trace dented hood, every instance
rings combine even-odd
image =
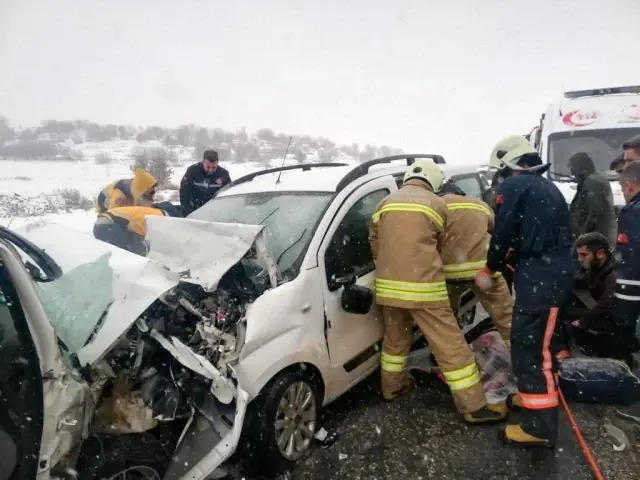
[[[215,291],[218,283],[224,274],[244,257],[255,244],[256,259],[269,273],[273,285],[277,276],[276,264],[267,250],[263,232],[264,226],[229,223],[221,223],[190,219],[155,216],[147,216],[146,221],[146,239],[149,243],[150,249],[148,257],[161,263],[174,272],[179,274],[182,281],[201,285],[207,292]]]
[[[70,353],[77,355],[81,365],[91,365],[100,360],[131,327],[139,316],[161,295],[182,281],[198,283],[208,290],[214,290],[223,274],[245,255],[262,231],[262,226],[215,224],[196,220],[153,217],[154,221],[148,221],[148,235],[151,248],[148,259],[95,239],[89,234],[54,223],[36,223],[16,231],[46,251],[62,268],[64,275],[52,282],[38,284],[39,296],[58,335]],[[270,263],[268,254],[262,258],[261,263]],[[190,272],[186,278],[180,278],[186,272]],[[264,244],[264,237],[258,243]]]

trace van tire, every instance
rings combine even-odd
[[[282,372],[273,379],[249,405],[245,425],[243,430],[244,440],[242,449],[246,468],[251,472],[270,475],[276,475],[292,469],[298,461],[303,460],[311,450],[313,443],[313,437],[309,445],[308,449],[302,457],[297,460],[291,460],[284,457],[281,453],[276,440],[276,428],[275,423],[280,403],[286,393],[292,386],[301,382],[309,388],[315,401],[315,425],[313,433],[318,429],[318,424],[323,397],[322,392],[322,382],[317,373],[299,366],[295,366]]]

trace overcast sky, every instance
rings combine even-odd
[[[279,132],[327,136],[337,142],[388,144],[406,151],[443,153],[452,161],[485,161],[494,142],[504,134],[529,132],[548,103],[559,100],[562,89],[587,88],[640,83],[640,64],[638,60],[640,0],[412,0],[252,0],[0,0],[0,114],[9,117],[13,125],[35,124],[44,119],[88,119],[103,123],[170,126],[192,123],[228,129],[269,127]]]

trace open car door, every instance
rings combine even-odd
[[[39,470],[48,470],[48,461],[40,458],[41,443],[44,425],[43,374],[46,370],[46,361],[40,354],[53,346],[43,344],[51,339],[41,333],[37,313],[30,309],[28,303],[29,294],[34,295],[29,275],[13,245],[0,236],[0,360],[2,367],[0,371],[0,453],[0,480],[15,479],[36,479]]]
[[[0,361],[2,366],[0,373],[0,479],[48,479],[56,475],[56,467],[73,450],[80,445],[87,423],[86,405],[90,396],[90,389],[84,380],[68,374],[68,369],[63,363],[57,337],[37,292],[36,283],[48,283],[62,276],[62,270],[48,254],[24,238],[5,228],[0,226]]]

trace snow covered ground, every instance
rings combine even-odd
[[[4,160],[0,161],[0,225],[16,228],[44,220],[57,223],[86,232],[91,232],[95,217],[93,210],[82,210],[78,209],[61,213],[50,213],[52,204],[57,203],[61,190],[75,189],[83,196],[93,201],[103,186],[116,179],[131,177],[130,169],[131,161],[127,156],[131,149],[131,141],[94,144],[84,143],[80,149],[85,160],[75,161],[20,161]],[[254,171],[282,164],[282,159],[275,158],[268,164],[245,164],[221,163],[223,167],[229,170],[232,180]],[[183,147],[175,147],[180,163],[173,166],[174,170],[171,182],[177,185],[188,166],[193,163],[191,159],[192,151]],[[93,158],[100,153],[106,153],[117,161],[101,165],[94,162]],[[14,214],[9,203],[20,203],[20,214]],[[159,192],[159,198],[165,199],[169,193],[175,196],[177,192]],[[287,160],[286,164],[297,163],[292,160]]]

